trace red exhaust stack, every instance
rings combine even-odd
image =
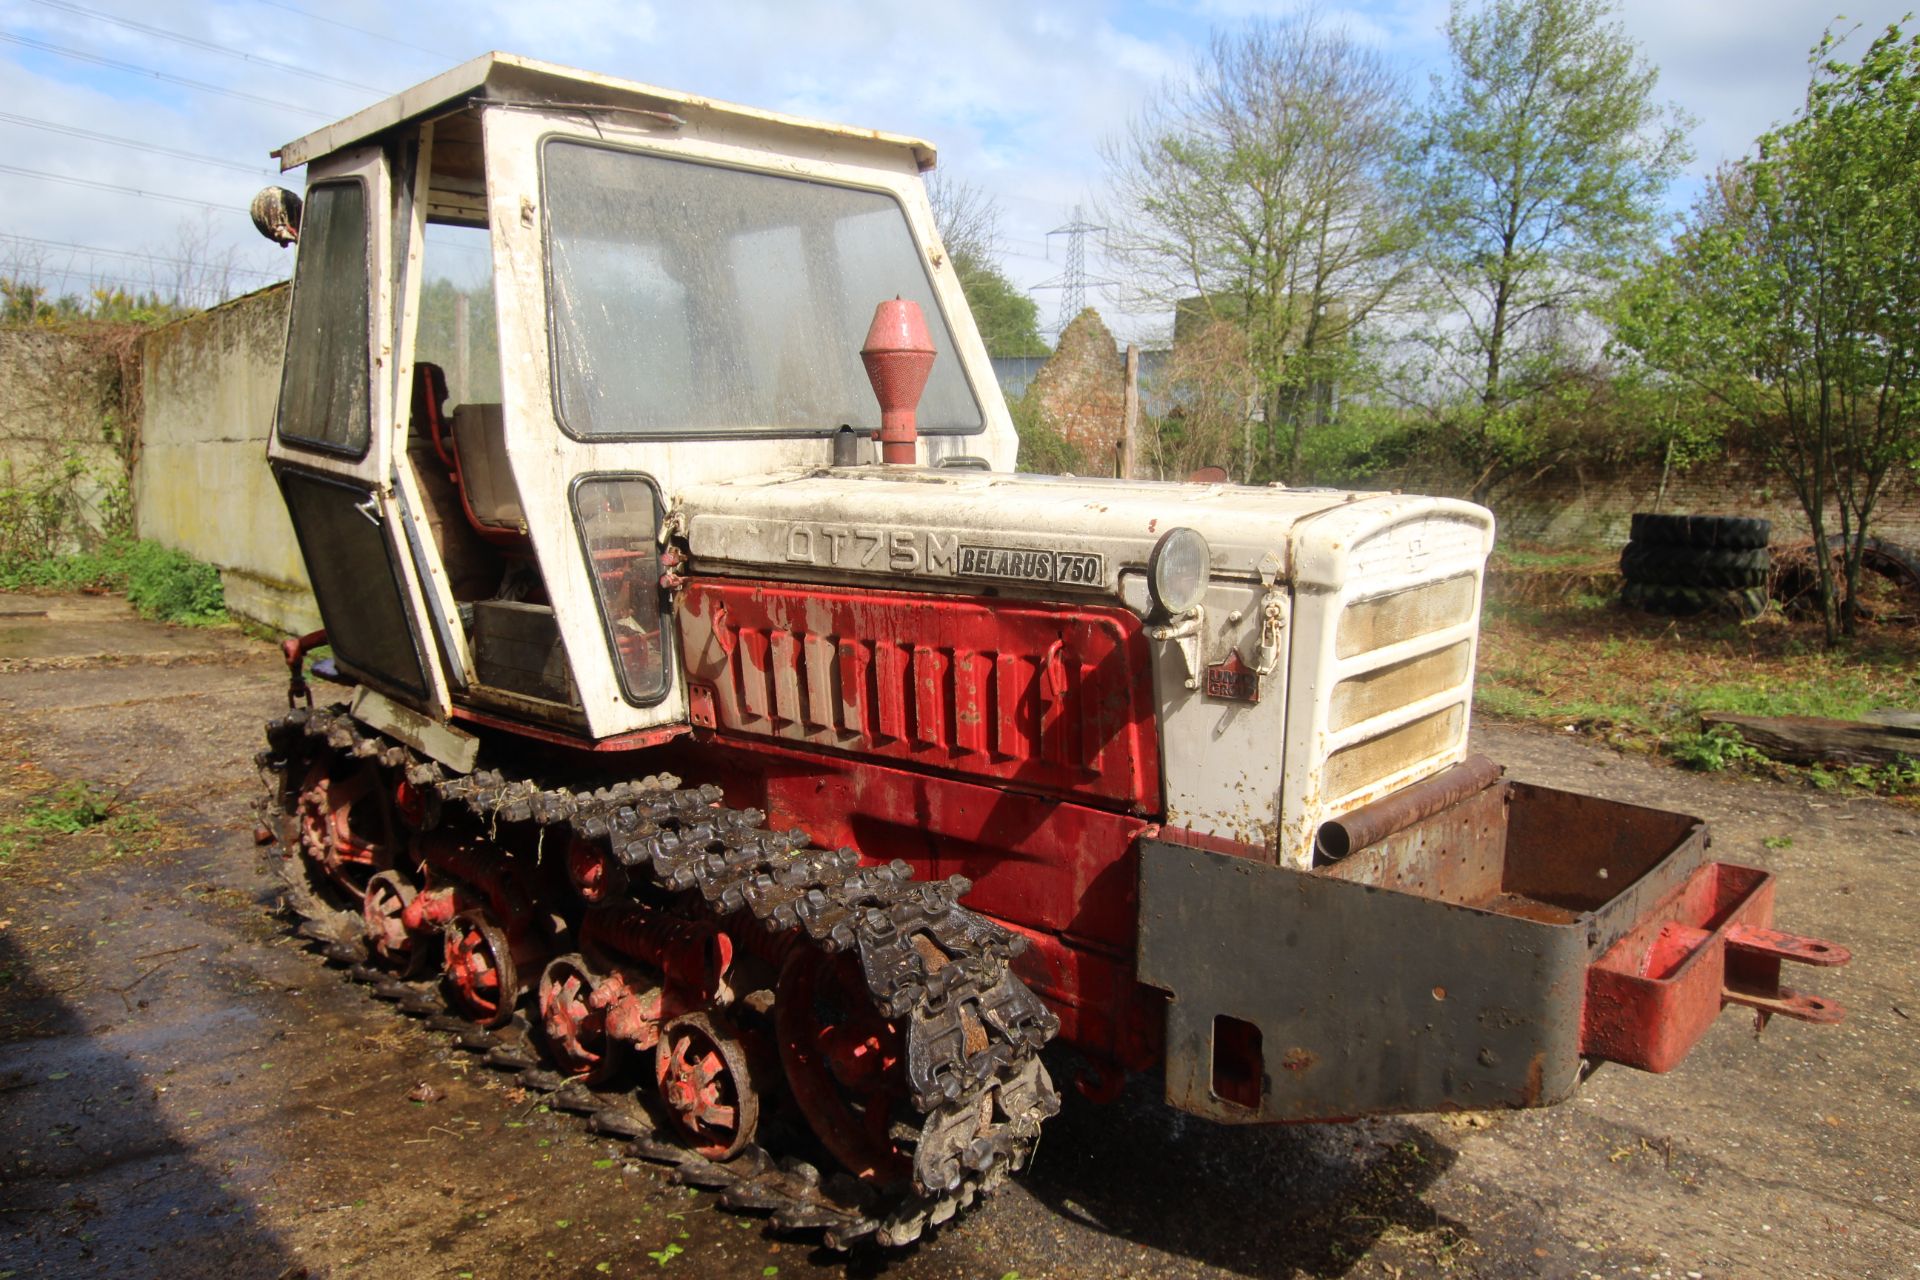
[[[879,304],[860,354],[882,412],[881,427],[877,434],[884,463],[910,465],[915,462],[917,433],[915,418],[917,405],[934,362],[935,351],[921,310],[916,302],[897,298]]]

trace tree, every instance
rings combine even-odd
[[[1607,284],[1650,245],[1664,191],[1689,156],[1683,116],[1652,99],[1658,76],[1615,23],[1610,0],[1491,0],[1476,8],[1455,0],[1446,27],[1453,63],[1436,81],[1425,119],[1418,179],[1433,283],[1442,309],[1428,341],[1438,357],[1439,395],[1455,451],[1476,473],[1472,496],[1482,500],[1516,467],[1538,459],[1540,403],[1568,371],[1589,364],[1594,334],[1579,321]]]
[[[1037,305],[1005,276],[997,265],[999,212],[996,200],[973,184],[950,178],[937,171],[925,183],[941,238],[990,356],[1045,356],[1049,349],[1039,330]]]
[[[1673,250],[1632,289],[1622,316],[1621,339],[1651,363],[1705,389],[1727,412],[1747,425],[1762,456],[1793,488],[1819,549],[1826,547],[1828,507],[1836,510],[1843,542],[1844,598],[1837,592],[1828,556],[1815,554],[1828,644],[1856,629],[1856,589],[1870,522],[1887,478],[1900,466],[1920,463],[1920,170],[1920,39],[1892,25],[1854,65],[1829,58],[1838,41],[1830,31],[1815,48],[1807,101],[1792,122],[1761,137],[1751,160],[1724,170],[1700,201]]]
[[[1300,479],[1307,434],[1332,411],[1333,390],[1358,367],[1356,337],[1368,322],[1397,299],[1409,278],[1414,226],[1397,176],[1405,156],[1407,108],[1402,82],[1384,59],[1308,13],[1277,22],[1255,22],[1230,34],[1218,32],[1186,80],[1170,84],[1106,151],[1113,194],[1114,252],[1131,266],[1145,300],[1178,312],[1180,327],[1207,336],[1208,400],[1218,397],[1218,323],[1230,324],[1244,334],[1245,381],[1262,424],[1241,417],[1238,471],[1242,480]]]

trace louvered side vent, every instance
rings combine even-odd
[[[1157,740],[1145,639],[1137,619],[1120,609],[1068,608],[940,596],[740,585],[708,580],[691,584],[680,597],[680,631],[690,686],[711,696],[716,728],[989,778],[1085,801],[1152,811],[1158,806]]]
[[[1348,604],[1338,623],[1335,648],[1337,679],[1327,704],[1327,753],[1322,792],[1335,806],[1390,779],[1397,781],[1438,768],[1463,750],[1471,692],[1473,637],[1479,598],[1479,574],[1466,573]]]
[[[1282,797],[1283,859],[1310,866],[1314,833],[1321,823],[1433,774],[1464,758],[1469,724],[1483,573],[1490,530],[1484,514],[1469,508],[1420,514],[1362,535],[1346,548],[1337,587],[1296,594],[1287,781]]]

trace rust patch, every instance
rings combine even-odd
[[[1521,1097],[1522,1105],[1531,1107],[1541,1104],[1545,1094],[1544,1083],[1545,1053],[1536,1053],[1530,1060],[1525,1084]]]
[[[1297,1073],[1304,1072],[1316,1064],[1318,1057],[1304,1047],[1292,1047],[1284,1054],[1279,1063],[1286,1070]]]

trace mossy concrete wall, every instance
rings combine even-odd
[[[220,567],[228,612],[286,632],[300,633],[319,627],[320,621],[288,516],[265,459],[278,393],[290,291],[280,284],[150,332],[143,345],[143,420],[132,482],[136,533]]]
[[[64,328],[0,328],[0,490],[11,490],[7,500],[20,503],[24,493],[55,489],[84,528],[103,533],[116,500],[124,500],[126,480],[124,402],[120,356],[137,338],[122,326],[76,326]],[[51,554],[74,549],[69,535],[64,546],[43,548]],[[41,548],[13,548],[31,553]]]

